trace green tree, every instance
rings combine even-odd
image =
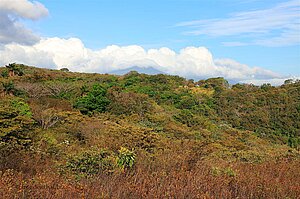
[[[17,75],[21,76],[25,73],[23,71],[24,65],[22,64],[11,63],[12,64],[5,65],[7,66],[5,67],[9,69],[9,76],[11,77]]]

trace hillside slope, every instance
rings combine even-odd
[[[244,85],[239,84],[231,86],[222,78],[213,78],[196,82],[176,76],[140,74],[134,71],[122,76],[80,73],[43,69],[16,64],[0,68],[0,151],[1,155],[0,164],[0,196],[7,198],[21,197],[32,198],[40,197],[47,198],[167,198],[297,198],[300,194],[299,148],[300,144],[300,82],[288,82],[280,87]]]

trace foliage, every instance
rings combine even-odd
[[[7,71],[9,76],[0,77],[0,193],[2,198],[46,198],[50,196],[57,198],[219,198],[297,198],[299,194],[300,126],[300,82],[288,80],[283,86],[240,84],[231,85],[223,78],[213,78],[199,81],[189,80],[176,76],[166,75],[150,75],[131,72],[122,76],[103,74],[92,74],[43,69],[22,65],[23,75],[19,76],[8,68],[0,68],[0,73]]]
[[[112,171],[114,167],[113,163],[113,159],[110,155],[110,153],[104,150],[99,150],[101,151],[96,151],[84,152],[78,155],[70,157],[67,161],[66,164],[66,168],[73,172],[77,174],[89,175],[98,174],[102,172],[108,172]]]
[[[287,140],[281,140],[285,136],[290,137],[290,140],[300,137],[300,113],[297,107],[300,103],[299,99],[300,87],[300,83],[294,83],[281,86],[276,88],[266,84],[259,87],[251,85],[237,85],[233,86],[233,89],[222,92],[216,98],[216,104],[215,108],[219,116],[222,120],[226,121],[236,128],[254,131],[261,137],[268,137],[271,139],[287,143]],[[292,145],[294,146],[297,143],[296,139]]]
[[[17,98],[1,98],[0,105],[0,140],[6,140],[14,138],[21,139],[25,138],[27,136],[26,133],[29,132],[33,125],[32,114],[30,111],[28,104],[24,102]]]
[[[24,75],[24,65],[22,64],[11,63],[11,64],[6,65],[6,68],[9,69],[9,76],[13,76],[16,75],[20,76]]]
[[[136,155],[133,150],[130,150],[124,147],[120,147],[122,148],[118,151],[119,153],[116,160],[117,166],[124,170],[125,169],[129,169],[133,167],[136,160]]]
[[[9,71],[6,69],[1,71],[1,76],[5,78],[7,78],[9,75]]]
[[[148,112],[149,112],[153,109],[152,102],[149,100],[147,95],[137,93],[129,92],[125,92],[119,91],[115,89],[111,89],[109,92],[109,96],[108,97],[110,101],[110,106],[109,104],[108,110],[112,113],[119,115],[123,114],[127,115],[136,114],[143,116]]]
[[[108,106],[110,102],[108,98],[106,97],[107,89],[101,85],[99,84],[95,84],[90,92],[88,92],[86,96],[81,97],[77,99],[75,104],[74,105],[75,108],[79,109],[81,113],[85,114],[89,114],[93,113],[93,111],[99,112],[101,113],[106,111]]]
[[[61,68],[60,71],[67,72],[69,72],[69,69],[67,68]]]
[[[15,87],[13,82],[11,81],[3,81],[2,84],[3,90],[6,95],[13,95],[14,91],[15,91]]]

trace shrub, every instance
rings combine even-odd
[[[187,109],[184,109],[182,110],[177,114],[173,116],[175,120],[184,124],[185,124],[190,127],[194,126],[199,124],[199,122],[192,112],[191,111]]]
[[[2,82],[2,84],[3,90],[6,95],[13,95],[14,91],[15,91],[15,87],[13,82],[12,81],[8,81],[6,82]]]
[[[11,102],[13,103],[11,103],[13,107],[17,110],[18,110],[19,114],[23,116],[26,116],[31,117],[32,115],[32,113],[28,104],[23,101],[21,101],[16,99]]]
[[[69,170],[76,174],[80,174],[84,176],[87,176],[101,173],[105,172],[109,172],[113,171],[114,165],[114,157],[109,152],[104,150],[99,150],[101,151],[90,151],[84,152],[76,156],[70,157],[67,161],[65,167]]]
[[[79,109],[81,113],[86,114],[92,114],[94,111],[99,112],[101,113],[106,111],[108,106],[110,102],[110,100],[106,97],[107,89],[103,87],[103,86],[99,84],[95,84],[90,92],[85,96],[78,98],[74,105],[75,108]]]
[[[121,148],[118,152],[119,152],[117,159],[117,166],[121,168],[122,170],[127,169],[129,169],[133,167],[136,160],[136,155],[133,150],[130,150],[126,148],[122,147]]]
[[[128,93],[116,91],[111,90],[109,93],[109,98],[111,102],[108,108],[111,113],[119,115],[123,114],[127,115],[136,114],[139,114],[140,116],[144,116],[144,114],[152,110],[152,106],[147,95],[138,93],[128,92]]]
[[[0,140],[8,140],[14,138],[21,139],[19,140],[26,138],[27,136],[23,133],[29,132],[34,122],[33,121],[31,117],[32,115],[30,111],[29,106],[24,102],[17,98],[15,99],[7,98],[5,98],[0,100]]]
[[[11,63],[11,64],[6,65],[6,67],[9,71],[9,76],[15,76],[17,74],[19,76],[25,75],[24,74],[23,69],[24,71],[24,65],[22,64]]]
[[[1,76],[5,78],[7,78],[9,75],[9,71],[6,69],[5,69],[1,71]]]

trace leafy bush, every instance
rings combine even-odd
[[[5,78],[7,78],[9,75],[9,71],[6,69],[5,69],[1,71],[1,76]]]
[[[110,152],[103,150],[99,151],[90,151],[84,152],[76,156],[73,156],[68,159],[66,163],[66,168],[75,173],[76,174],[82,174],[85,176],[102,173],[105,172],[109,172],[113,171],[114,167],[114,157],[110,155],[112,154]]]
[[[144,116],[144,114],[152,110],[152,105],[147,95],[137,93],[129,92],[122,92],[118,91],[110,90],[109,94],[110,104],[108,108],[108,110],[114,114],[120,115],[122,114],[129,115],[133,114],[137,114],[141,116]]]
[[[11,103],[14,108],[18,111],[20,115],[25,116],[32,117],[32,113],[28,104],[23,101],[21,101],[17,99],[16,99],[11,102]]]
[[[6,95],[13,95],[14,91],[15,91],[15,87],[13,82],[11,81],[6,81],[2,82],[2,84],[3,90]]]
[[[28,137],[23,133],[29,132],[30,130],[33,126],[34,122],[32,119],[32,113],[31,113],[28,105],[24,102],[17,98],[3,98],[0,102],[0,140],[6,140],[14,138],[21,139],[25,139],[23,138]]]
[[[133,150],[130,150],[126,148],[122,147],[121,148],[118,152],[119,152],[117,159],[117,166],[121,168],[122,170],[127,169],[129,169],[133,167],[136,160],[136,155]]]
[[[16,75],[20,76],[24,75],[24,69],[25,65],[21,64],[12,63],[7,65],[6,66],[6,67],[9,71],[9,76],[13,76]]]
[[[108,106],[110,102],[110,100],[106,97],[107,89],[103,87],[103,86],[99,84],[95,84],[90,92],[85,96],[78,98],[74,105],[75,108],[79,109],[81,113],[86,114],[92,114],[94,111],[99,112],[101,113],[106,111]]]
[[[182,110],[177,114],[173,116],[176,121],[177,119],[177,121],[187,125],[189,127],[191,127],[199,124],[199,122],[195,116],[191,111],[187,109],[184,109]]]

